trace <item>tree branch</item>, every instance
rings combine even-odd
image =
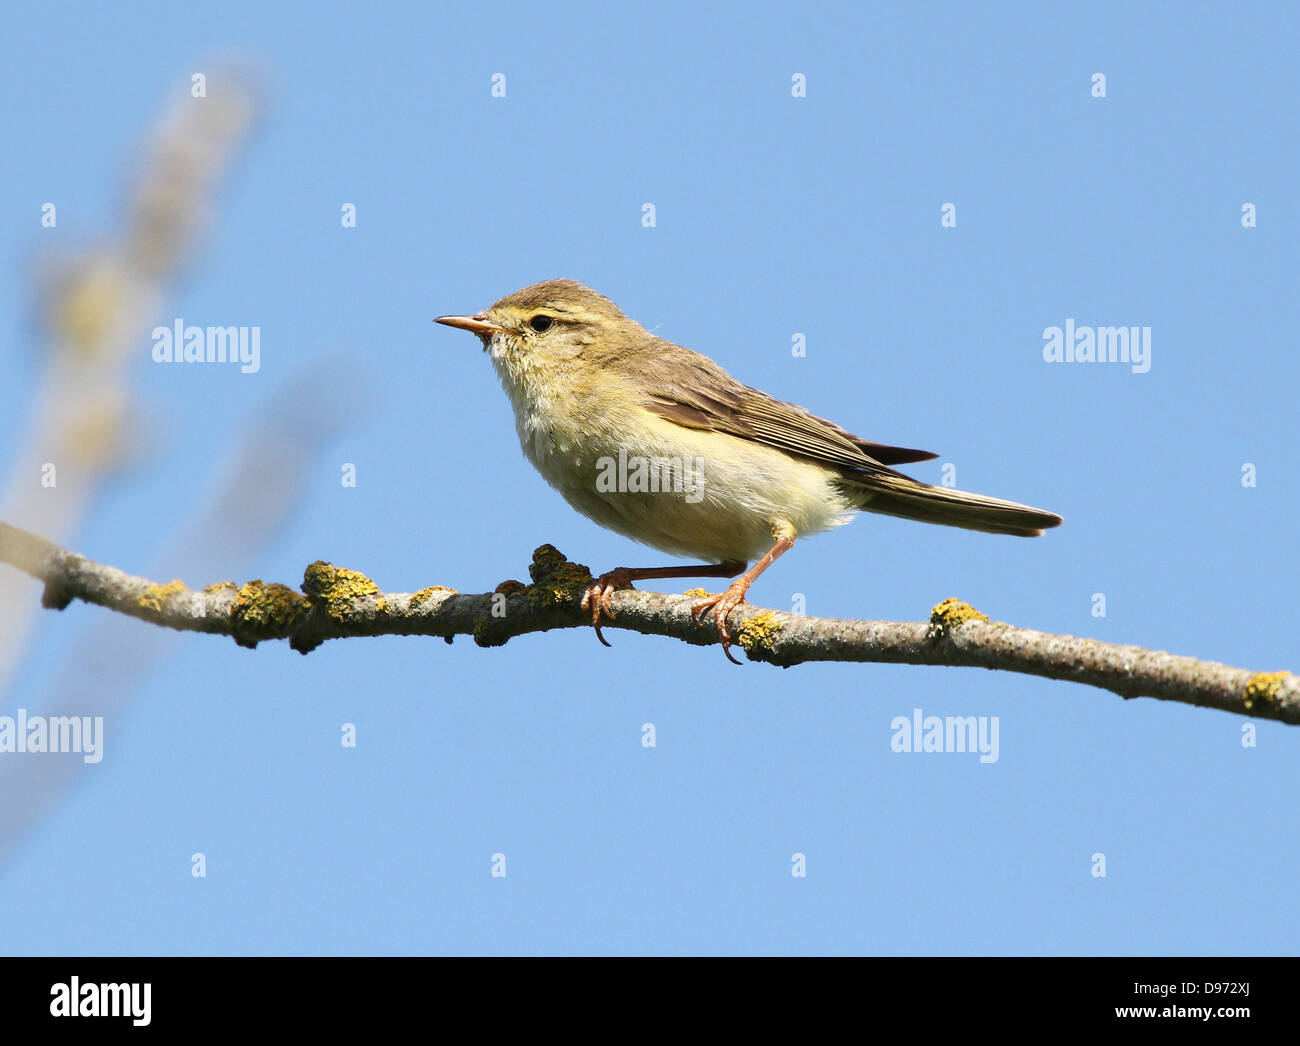
[[[472,636],[480,646],[500,646],[516,635],[590,625],[590,617],[577,606],[591,573],[546,544],[534,551],[530,585],[506,580],[491,593],[468,595],[438,585],[410,594],[384,593],[365,575],[317,561],[307,568],[301,592],[279,584],[222,582],[194,591],[177,580],[163,585],[88,560],[27,532],[0,522],[0,559],[46,584],[42,604],[60,610],[75,598],[174,629],[229,635],[248,648],[266,639],[284,639],[304,655],[328,639],[379,635]],[[1125,698],[1149,696],[1295,724],[1300,723],[1300,678],[1289,672],[1259,673],[1157,651],[1023,629],[996,621],[952,598],[933,608],[928,624],[824,619],[742,605],[732,613],[733,630],[751,660],[787,667],[807,661],[875,662],[982,667],[1082,683],[1110,690]],[[627,590],[613,596],[616,619],[605,626],[676,638],[700,646],[717,642],[715,628],[698,626],[689,612],[697,597]]]

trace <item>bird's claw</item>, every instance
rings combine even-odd
[[[612,621],[617,616],[611,606],[610,599],[616,590],[633,588],[631,577],[625,568],[617,568],[594,579],[586,588],[580,603],[580,609],[591,611],[594,630],[599,641],[608,648],[612,646],[603,636],[601,626],[602,614]]]
[[[744,590],[738,591],[729,587],[725,592],[708,598],[692,607],[691,614],[697,625],[703,623],[703,615],[713,610],[719,638],[724,654],[728,660],[737,665],[743,664],[729,652],[733,644],[727,620],[731,611],[744,602]]]

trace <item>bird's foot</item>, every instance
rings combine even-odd
[[[748,584],[733,583],[725,592],[710,597],[692,607],[692,616],[697,624],[702,624],[703,615],[713,610],[719,638],[725,656],[733,663],[738,665],[743,664],[730,654],[733,643],[727,620],[729,613],[742,603],[748,588]]]
[[[628,568],[616,568],[601,575],[590,583],[585,590],[580,605],[581,609],[591,611],[592,621],[596,636],[604,646],[612,646],[604,637],[601,630],[602,614],[612,621],[617,617],[610,604],[610,599],[614,592],[620,589],[632,589],[633,572]]]

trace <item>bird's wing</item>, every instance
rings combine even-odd
[[[938,456],[930,452],[875,443],[857,437],[835,424],[736,381],[713,361],[693,351],[656,339],[658,353],[638,353],[617,363],[647,395],[642,405],[665,419],[689,428],[717,431],[780,449],[830,466],[861,473],[893,472],[883,466],[930,460]]]

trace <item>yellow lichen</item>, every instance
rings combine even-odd
[[[183,582],[177,579],[163,585],[149,585],[136,600],[137,605],[145,609],[158,613],[162,611],[164,605],[171,596],[187,590]]]
[[[300,616],[308,611],[309,603],[301,594],[281,584],[255,580],[241,586],[230,610],[234,636],[237,642],[245,646],[255,646],[259,640],[285,637]]]
[[[784,628],[773,611],[764,611],[745,620],[738,629],[737,642],[748,652],[763,649],[770,650],[774,637]]]
[[[684,596],[698,598],[706,597],[709,593],[702,587],[698,587],[687,590],[683,594]]]
[[[930,620],[931,625],[929,634],[933,637],[940,635],[950,628],[971,621],[989,622],[988,616],[977,610],[969,604],[956,598],[948,598],[931,609]]]
[[[323,561],[315,561],[305,570],[303,589],[314,603],[321,605],[330,616],[339,621],[345,620],[352,611],[356,600],[374,596],[376,608],[381,611],[387,608],[375,583],[363,574],[343,568],[336,567]]]
[[[516,580],[511,579],[499,583],[494,590],[495,594],[513,595],[523,591],[528,587],[522,583]]]
[[[226,591],[238,592],[238,587],[233,582],[227,581],[222,581],[206,586],[203,590],[204,594],[214,595],[221,592]]]
[[[1275,699],[1280,691],[1283,683],[1290,673],[1285,671],[1270,673],[1257,673],[1250,678],[1243,692],[1245,709],[1252,709],[1256,703],[1267,703]]]
[[[547,544],[535,549],[529,571],[533,584],[527,587],[527,597],[530,604],[536,611],[558,606],[577,603],[592,579],[590,571],[585,565],[570,562],[552,546]]]
[[[427,587],[416,592],[411,595],[409,603],[411,609],[418,609],[434,592],[444,592],[456,594],[456,590],[445,586],[437,585]]]

